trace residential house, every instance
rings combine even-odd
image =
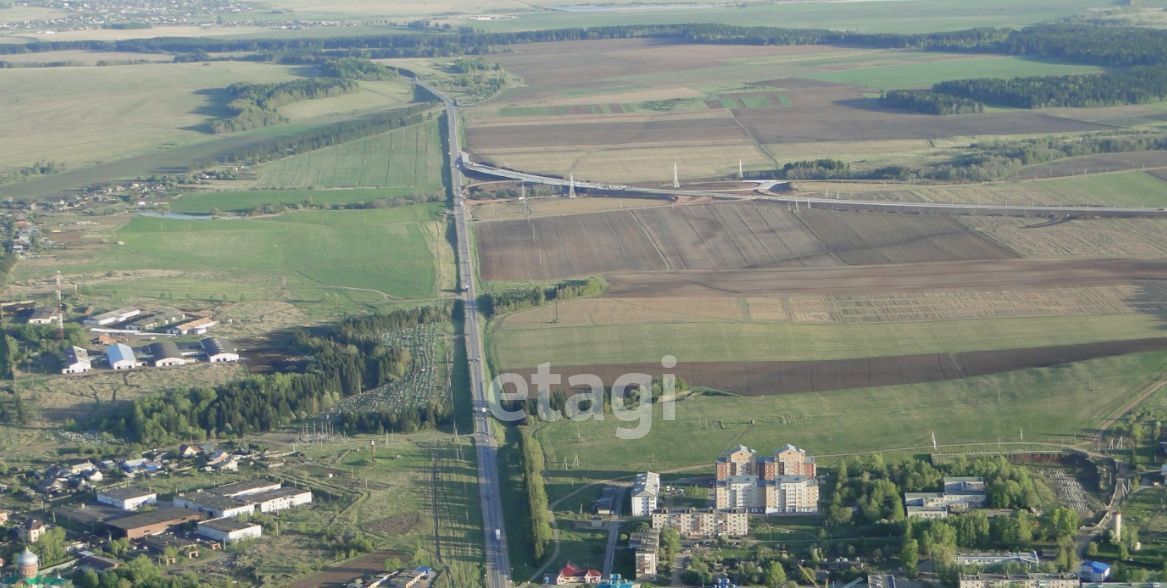
[[[61,370],[61,374],[73,374],[89,372],[92,368],[92,363],[87,350],[77,346],[71,346],[65,350],[65,355],[64,366]]]
[[[148,349],[155,367],[166,367],[184,365],[192,361],[183,355],[175,343],[171,341],[159,341],[149,344]]]
[[[157,504],[157,494],[151,491],[134,487],[121,487],[119,488],[108,488],[97,491],[96,497],[97,503],[114,506],[124,511],[136,511],[147,505]]]
[[[658,498],[660,491],[660,478],[659,474],[651,472],[637,474],[633,487],[631,498],[631,515],[635,517],[644,517],[651,516],[652,511],[656,510]]]
[[[748,514],[747,509],[687,509],[658,509],[652,513],[652,528],[661,529],[668,527],[676,529],[682,536],[693,538],[710,538],[724,535],[732,537],[745,536],[749,533]]]
[[[141,367],[142,363],[138,361],[133,350],[127,345],[120,343],[116,343],[106,347],[105,350],[107,361],[111,369],[120,370],[131,369]]]
[[[229,544],[250,539],[262,537],[262,529],[260,525],[253,523],[241,521],[231,518],[221,518],[198,523],[197,535],[224,544]]]
[[[1078,578],[1072,574],[1034,574],[1019,575],[987,574],[961,574],[959,581],[959,588],[1078,588]]]
[[[18,534],[21,540],[27,543],[37,543],[47,530],[47,526],[40,520],[36,518],[29,518],[19,527]]]
[[[237,348],[230,342],[226,340],[217,338],[206,338],[201,340],[201,344],[208,361],[212,363],[223,362],[237,362],[240,358]]]
[[[750,512],[771,514],[780,513],[813,513],[818,511],[819,487],[815,476],[817,472],[815,460],[803,450],[789,444],[772,456],[759,456],[756,451],[743,445],[738,445],[718,458],[715,463],[715,504],[717,509],[745,509]]]

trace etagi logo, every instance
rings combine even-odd
[[[551,372],[551,363],[542,363],[530,377],[530,385],[535,388],[537,403],[537,415],[541,420],[552,421],[565,417],[576,422],[605,419],[604,384],[603,379],[594,374],[574,374],[566,378],[567,387],[574,393],[567,398],[563,413],[551,407],[552,388],[564,385],[563,374]],[[632,427],[617,427],[616,436],[621,439],[632,440],[643,438],[650,432],[653,420],[653,376],[645,373],[625,373],[616,378],[611,384],[610,403],[612,416],[622,422],[637,423]],[[490,382],[492,390],[490,408],[493,415],[503,422],[517,422],[528,417],[527,409],[505,410],[504,405],[517,402],[522,407],[530,398],[530,387],[521,374],[509,372],[500,374]],[[662,420],[675,421],[675,397],[676,375],[672,373],[663,373],[660,378],[661,385],[657,403],[661,405]],[[667,355],[661,358],[661,367],[670,370],[677,365],[675,356]]]

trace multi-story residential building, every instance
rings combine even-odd
[[[1078,588],[1079,582],[1078,577],[1072,574],[1035,574],[1013,575],[987,574],[979,574],[975,575],[960,575],[959,588]]]
[[[635,579],[644,579],[656,576],[658,572],[660,539],[660,529],[650,529],[633,533],[630,538],[630,546],[634,549],[635,569]]]
[[[658,509],[652,513],[652,528],[657,529],[669,527],[674,529],[683,536],[691,538],[699,538],[716,537],[724,535],[734,537],[747,535],[749,531],[748,514],[745,509],[716,510],[712,509]]]
[[[631,497],[631,515],[635,517],[646,517],[651,515],[652,511],[656,510],[658,498],[660,491],[660,475],[652,472],[646,472],[637,475],[634,484]]]
[[[818,510],[819,489],[815,475],[817,471],[814,458],[793,445],[787,445],[773,456],[760,456],[752,449],[739,445],[719,457],[716,462],[715,504],[717,509],[745,509],[750,512],[767,513],[812,513]]]

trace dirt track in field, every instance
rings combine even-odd
[[[949,289],[970,289],[991,290],[1103,285],[1167,279],[1167,260],[1107,259],[998,259],[984,260],[865,266],[726,271],[608,273],[609,296],[619,298],[721,296],[755,296],[790,293],[904,292]]]
[[[1070,345],[969,352],[950,354],[946,353],[815,361],[736,362],[683,362],[667,372],[677,374],[692,386],[706,386],[750,396],[823,391],[923,383],[992,374],[1025,369],[1047,367],[1124,354],[1167,350],[1167,337]],[[573,374],[595,374],[608,384],[624,373],[644,373],[658,376],[667,371],[654,362],[590,366],[552,366],[552,372],[563,375],[564,381]],[[510,369],[528,379],[534,368]]]
[[[783,205],[752,202],[733,202],[482,223],[476,225],[483,278],[490,280],[541,280],[614,272],[645,271],[735,270],[792,267],[814,267],[1009,258],[1017,255],[947,217],[823,211],[791,212]]]

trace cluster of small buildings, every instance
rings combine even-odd
[[[982,477],[944,477],[944,489],[940,492],[905,492],[904,497],[907,516],[930,519],[944,518],[953,513],[965,512],[971,509],[982,508],[987,504],[986,486]]]
[[[772,456],[763,456],[742,444],[724,453],[715,461],[715,506],[718,510],[741,509],[751,513],[778,514],[809,513],[818,512],[819,489],[816,474],[816,464],[813,456],[808,456],[805,451],[792,445],[787,445]]]
[[[151,343],[138,352],[125,343],[113,343],[104,347],[105,364],[112,370],[127,370],[142,367],[147,364],[139,356],[148,358],[150,364],[158,368],[184,365],[197,362],[200,356],[210,363],[237,362],[240,358],[237,348],[229,341],[218,338],[210,337],[201,340],[199,350],[184,350],[172,341],[159,341]],[[81,347],[74,346],[66,350],[61,374],[76,374],[85,373],[93,369],[94,361],[88,350]]]
[[[160,505],[157,494],[143,488],[127,487],[104,489],[97,492],[96,500],[97,506],[92,513],[78,513],[86,509],[75,509],[61,514],[78,522],[99,523],[114,536],[136,540],[161,534],[181,525],[197,521],[197,536],[222,544],[228,544],[262,536],[262,529],[260,525],[244,520],[248,515],[259,513],[272,513],[312,503],[311,490],[284,486],[278,481],[256,479],[228,484],[212,489],[178,494],[166,505]],[[105,507],[116,510],[116,514],[100,508]]]
[[[82,325],[90,328],[114,330],[132,333],[140,333],[160,330],[167,326],[166,332],[172,335],[203,335],[219,323],[209,316],[188,317],[186,313],[175,309],[161,309],[146,313],[138,307],[124,307],[82,319]]]
[[[619,574],[611,574],[606,580],[600,572],[592,568],[580,567],[570,562],[560,570],[556,576],[547,578],[544,584],[558,586],[595,586],[599,588],[638,588],[640,584],[632,581],[623,579]]]

